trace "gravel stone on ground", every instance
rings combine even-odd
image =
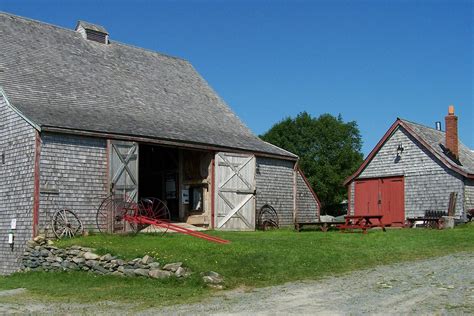
[[[25,314],[46,315],[81,314],[108,315],[126,314],[155,315],[160,314],[164,315],[253,314],[267,315],[284,314],[313,314],[335,315],[390,314],[394,315],[405,314],[438,314],[447,315],[474,314],[474,253],[460,253],[432,259],[401,263],[352,272],[341,276],[324,278],[318,281],[305,281],[289,283],[282,285],[251,290],[244,289],[219,292],[219,296],[206,299],[201,303],[177,305],[163,308],[151,308],[143,311],[135,305],[109,301],[86,304],[71,302],[57,303],[51,302],[45,303],[24,298],[28,293],[23,290],[2,295],[5,291],[0,291],[0,314]],[[17,294],[23,299],[15,299]]]

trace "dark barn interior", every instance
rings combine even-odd
[[[151,145],[140,144],[139,151],[139,198],[154,197],[167,202],[171,217],[174,221],[179,219],[179,192],[178,188],[179,168],[179,153],[177,148],[160,147]]]

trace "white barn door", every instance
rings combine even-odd
[[[255,200],[256,188],[255,171],[256,163],[255,156],[220,152],[216,154],[215,161],[215,220],[215,228],[222,230],[255,230]]]
[[[110,141],[109,163],[110,171],[110,184],[111,192],[116,195],[126,196],[131,199],[136,201],[138,197],[138,143],[123,141]]]

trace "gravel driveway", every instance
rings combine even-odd
[[[219,296],[209,299],[204,303],[174,306],[163,309],[152,309],[141,311],[140,315],[174,314],[332,314],[474,314],[474,253],[462,253],[433,259],[385,266],[354,272],[341,276],[328,278],[318,281],[309,281],[292,283],[249,291],[237,290],[224,292]],[[31,302],[26,305],[15,303],[2,303],[0,291],[0,314],[7,313],[82,314],[86,311],[94,311],[94,314],[123,314],[136,312],[133,306],[106,302],[98,304],[43,304],[39,302]]]

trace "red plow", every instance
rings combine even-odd
[[[121,196],[112,196],[112,195],[103,200],[97,212],[97,226],[100,232],[121,232],[132,231],[136,233],[147,230],[152,232],[165,233],[169,230],[174,232],[183,234],[221,244],[226,244],[231,242],[218,237],[208,235],[200,232],[171,223],[169,210],[164,202],[155,198],[144,198],[137,202],[135,202],[131,199]]]

